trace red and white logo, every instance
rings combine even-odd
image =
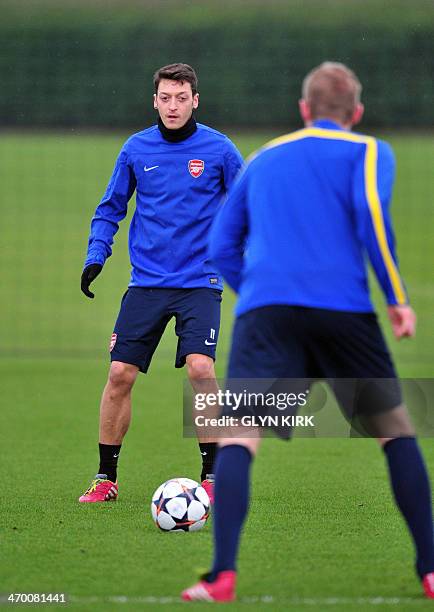
[[[188,168],[190,173],[193,178],[197,178],[203,173],[204,169],[204,160],[194,159],[193,160],[189,160],[188,164]]]
[[[111,338],[109,346],[109,350],[111,353],[116,343],[117,339],[117,334],[115,333],[113,333],[111,337]]]

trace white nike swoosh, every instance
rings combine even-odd
[[[159,167],[158,165],[154,165],[156,166],[149,167],[145,166],[144,169],[145,173],[146,172],[150,171]]]
[[[207,452],[201,452],[201,455],[206,456],[207,454]]]
[[[208,345],[216,345],[216,342],[210,342],[207,340],[205,340],[205,344]]]

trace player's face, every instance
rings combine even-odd
[[[166,128],[171,129],[177,129],[183,126],[189,119],[194,109],[198,108],[199,100],[199,94],[193,95],[190,83],[177,81],[166,79],[162,79],[159,84],[158,91],[154,96],[154,107],[159,113],[161,119]]]

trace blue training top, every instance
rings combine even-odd
[[[351,133],[329,120],[321,120],[306,128],[276,139],[266,145],[254,156],[231,190],[215,221],[211,234],[210,254],[224,278],[239,295],[237,315],[262,306],[284,304],[357,312],[370,312],[374,309],[370,300],[365,257],[367,253],[389,304],[406,304],[406,292],[398,271],[389,211],[394,175],[394,158],[390,146],[371,137]]]
[[[106,191],[93,217],[85,266],[94,263],[104,264],[112,252],[113,238],[118,229],[118,224],[126,215],[128,202],[136,189],[136,208],[129,231],[129,249],[132,268],[130,286],[186,288],[203,287],[222,289],[222,282],[214,265],[210,262],[207,249],[210,227],[223,197],[234,180],[242,164],[241,155],[231,141],[221,133],[198,123],[195,133],[181,142],[167,142],[156,125],[130,137],[122,148]]]

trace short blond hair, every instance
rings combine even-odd
[[[355,73],[342,63],[334,62],[324,62],[309,72],[304,79],[302,87],[302,97],[309,105],[313,119],[324,118],[338,119],[345,122],[350,121],[356,106],[360,101],[362,86]]]

